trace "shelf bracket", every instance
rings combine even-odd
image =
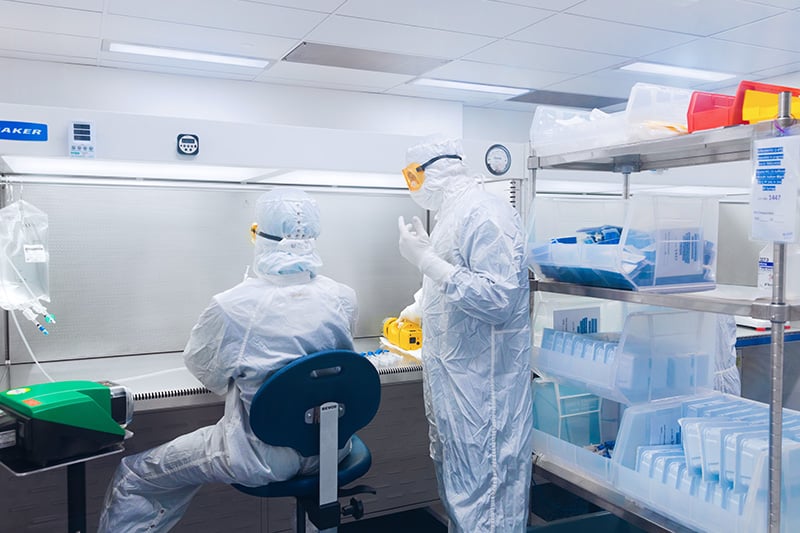
[[[612,168],[613,172],[628,174],[641,171],[641,159],[639,155],[630,155],[615,157],[613,159],[613,164]]]

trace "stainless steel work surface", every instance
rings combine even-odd
[[[96,381],[109,380],[128,387],[136,400],[136,410],[141,411],[222,402],[223,398],[209,392],[185,367],[181,352],[166,353],[61,361],[43,362],[38,366],[32,363],[11,365],[5,369],[9,372],[8,388],[41,383],[49,381],[44,371],[55,381],[76,380],[87,380]],[[378,369],[383,384],[421,380],[421,364],[409,358],[405,358],[395,366]],[[354,345],[357,352],[373,351],[379,347],[378,337],[355,339]]]

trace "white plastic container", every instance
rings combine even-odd
[[[613,113],[605,113],[599,110],[574,109],[557,106],[537,106],[530,131],[530,141],[535,155],[544,156],[606,146],[611,146],[687,133],[687,113],[692,91],[685,89],[641,83],[637,83],[632,88],[624,111]]]

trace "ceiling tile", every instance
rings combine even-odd
[[[218,70],[208,70],[201,68],[187,68],[185,61],[179,64],[157,63],[144,63],[121,61],[113,59],[101,52],[101,57],[98,63],[101,67],[109,67],[134,70],[199,77],[230,79],[245,81],[251,81],[254,77],[254,73],[242,73],[240,67],[238,71]]]
[[[749,0],[753,3],[758,4],[762,4],[781,8],[788,9],[800,9],[800,0]]]
[[[297,79],[276,77],[262,80],[255,80],[262,83],[272,85],[278,85],[294,87],[304,87],[324,89],[378,94],[382,93],[385,89],[369,86],[363,86],[312,79]]]
[[[575,78],[548,86],[547,90],[625,98],[629,97],[631,88],[638,82],[682,88],[692,88],[694,81],[683,78],[675,78],[659,76],[650,76],[618,70],[607,70]]]
[[[348,85],[363,88],[372,88],[387,89],[411,80],[414,76],[351,69],[298,63],[292,63],[281,61],[265,71],[256,78],[257,81],[268,81],[272,78],[281,78],[285,80],[314,81],[335,84],[339,86]]]
[[[57,34],[48,34],[32,31],[9,29],[5,29],[0,32],[0,55],[9,56],[2,51],[18,51],[36,54],[49,54],[66,58],[85,58],[96,59],[100,49],[100,39],[96,38]]]
[[[750,75],[757,77],[753,79],[759,79],[789,74],[800,71],[800,63],[792,63],[762,70],[751,73]]]
[[[651,53],[685,43],[695,38],[684,34],[624,24],[565,14],[559,14],[508,36],[509,39],[560,47],[633,57]]]
[[[420,86],[409,84],[405,84],[386,91],[386,94],[438,99],[460,102],[470,105],[477,106],[481,106],[507,98],[507,96],[473,91],[467,91]]]
[[[264,35],[294,38],[301,38],[326,17],[326,14],[258,3],[229,0],[208,1],[199,3],[195,0],[171,0],[167,2],[159,0],[138,0],[134,2],[125,0],[109,0],[108,13],[113,14],[173,22],[190,25],[247,32]]]
[[[23,60],[38,61],[42,61],[54,63],[63,63],[80,65],[97,66],[97,61],[96,57],[84,57],[72,56],[62,51],[58,54],[33,52],[18,50],[9,50],[0,48],[0,57]]]
[[[0,28],[10,28],[88,37],[99,37],[101,24],[101,14],[93,12],[8,1],[0,0],[0,12],[2,16],[0,20]]]
[[[458,58],[491,42],[491,38],[460,33],[395,24],[335,15],[327,19],[310,33],[305,40],[321,43],[414,55],[445,58]]]
[[[581,74],[605,68],[625,62],[629,58],[582,51],[572,50],[522,42],[502,40],[493,43],[464,57],[464,59],[524,68],[566,73]]]
[[[567,79],[573,75],[567,74],[517,68],[495,64],[461,60],[452,62],[430,71],[424,76],[434,78],[524,88],[538,88]]]
[[[764,83],[789,87],[800,87],[800,72],[794,72],[777,76],[773,76],[764,78],[759,78],[757,81]]]
[[[720,40],[715,38],[704,38],[664,51],[643,57],[644,60],[686,67],[710,70],[735,74],[741,74],[769,68],[793,62],[800,61],[800,53],[775,50],[760,47]]]
[[[312,11],[316,11],[326,13],[332,13],[347,0],[244,0],[248,2],[262,3],[282,6]]]
[[[104,0],[24,0],[25,3],[39,4],[49,6],[60,7],[79,10],[102,12],[103,8]]]
[[[548,11],[509,4],[488,3],[482,0],[438,0],[434,2],[427,0],[405,0],[401,2],[377,2],[373,0],[349,0],[337,11],[337,15],[346,15],[373,20],[403,24],[411,26],[430,28],[498,37],[502,37],[552,15],[552,11]]]
[[[506,100],[507,101],[502,101],[494,102],[484,106],[485,107],[495,109],[501,109],[505,110],[514,111],[531,112],[531,118],[536,108],[536,105],[531,103],[510,101]]]
[[[491,2],[498,3],[503,3],[533,7],[554,11],[561,11],[566,9],[579,3],[584,0],[490,0]]]
[[[298,44],[298,40],[225,30],[188,26],[166,22],[114,15],[106,15],[103,28],[103,38],[114,41],[167,47],[267,59],[277,60]]]
[[[587,0],[569,9],[569,13],[607,20],[703,36],[707,36],[780,13],[781,9],[738,0],[661,0],[657,2],[637,0]]]
[[[792,11],[719,34],[716,38],[785,50],[800,52],[800,35],[796,29],[800,23],[800,13]],[[774,53],[766,50],[765,55]]]

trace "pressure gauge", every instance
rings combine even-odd
[[[485,166],[490,173],[497,176],[501,176],[508,172],[511,166],[511,155],[508,149],[503,144],[494,144],[487,149],[485,156]]]

